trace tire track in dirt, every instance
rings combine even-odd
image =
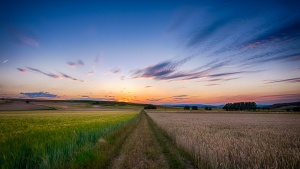
[[[187,154],[183,154],[176,146],[169,136],[168,138],[166,133],[160,129],[146,113],[146,112],[142,110],[139,123],[135,129],[131,133],[123,144],[119,156],[112,161],[112,168],[116,169],[123,168],[133,168],[137,169],[152,168],[158,168],[162,169],[167,168],[195,168],[192,164],[192,159],[189,159]]]

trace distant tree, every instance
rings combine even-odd
[[[27,100],[26,99],[26,103],[29,104],[31,102]]]
[[[154,105],[148,105],[144,106],[144,109],[156,109],[158,108]]]
[[[205,110],[212,110],[212,108],[210,107],[205,107]]]
[[[188,105],[184,106],[184,110],[190,110],[190,106],[186,106]]]
[[[300,107],[295,107],[294,106],[293,111],[298,111],[296,112],[300,111]]]
[[[289,108],[287,108],[286,111],[289,112],[292,110]]]
[[[101,103],[99,101],[96,101],[92,102],[92,105],[99,105]]]
[[[194,110],[198,110],[198,107],[196,106],[192,106],[191,109]]]

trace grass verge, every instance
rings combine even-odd
[[[110,168],[112,160],[120,153],[120,150],[123,144],[132,131],[137,125],[140,120],[140,115],[137,115],[136,118],[132,119],[129,123],[114,131],[99,139],[97,144],[96,145],[78,153],[69,162],[62,166],[59,167],[61,168],[96,168]]]

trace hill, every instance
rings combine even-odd
[[[280,103],[274,104],[270,106],[266,106],[266,108],[275,109],[285,109],[297,107],[300,107],[300,101],[298,102],[284,103]]]

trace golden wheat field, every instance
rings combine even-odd
[[[169,113],[149,112],[148,110],[148,115],[175,140],[178,147],[182,148],[192,154],[199,168],[287,168],[300,168],[300,114],[224,114],[176,113]]]

